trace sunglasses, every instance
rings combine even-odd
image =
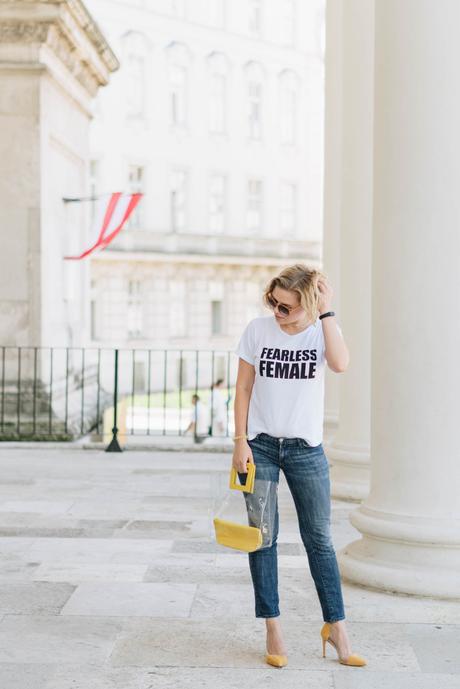
[[[293,306],[289,306],[284,304],[280,304],[272,295],[267,295],[267,301],[269,305],[273,310],[277,307],[280,314],[285,315],[289,315],[291,311],[296,309],[301,305]]]

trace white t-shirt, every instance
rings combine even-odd
[[[275,437],[297,437],[305,439],[312,447],[322,443],[323,433],[324,405],[325,345],[321,321],[318,317],[315,323],[297,334],[290,335],[283,331],[273,315],[254,318],[250,321],[243,332],[235,352],[255,368],[255,378],[248,411],[248,438],[252,439],[259,433],[264,432]],[[336,324],[339,331],[342,335],[340,327]]]

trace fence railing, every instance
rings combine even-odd
[[[233,431],[233,403],[237,364],[237,356],[229,350],[154,349],[48,347],[24,347],[2,346],[0,350],[0,440],[69,440],[91,434],[107,441],[109,451],[120,450],[120,438],[126,440],[130,436],[180,436],[190,432],[198,441],[208,436],[228,437]]]

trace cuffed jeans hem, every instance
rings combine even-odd
[[[280,616],[280,612],[277,613],[269,614],[266,615],[258,614],[255,615],[256,618],[271,618],[275,617]]]
[[[345,617],[341,617],[336,619],[330,620],[324,620],[325,622],[332,623],[343,620],[345,620]]]

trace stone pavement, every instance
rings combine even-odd
[[[252,587],[246,555],[215,545],[212,521],[217,499],[226,489],[231,456],[223,452],[127,451],[119,455],[61,445],[41,448],[2,444],[0,451],[0,689],[230,689],[266,687],[296,689],[460,689],[460,602],[432,600],[368,590],[343,582],[343,589],[352,649],[369,660],[365,668],[340,666],[330,645],[323,660],[319,631],[322,624],[321,611],[298,532],[295,511],[283,476],[280,488],[279,578],[282,618],[289,654],[289,666],[280,670],[264,664],[264,621],[255,619]],[[359,536],[347,519],[355,504],[333,501],[333,541],[337,550]]]

